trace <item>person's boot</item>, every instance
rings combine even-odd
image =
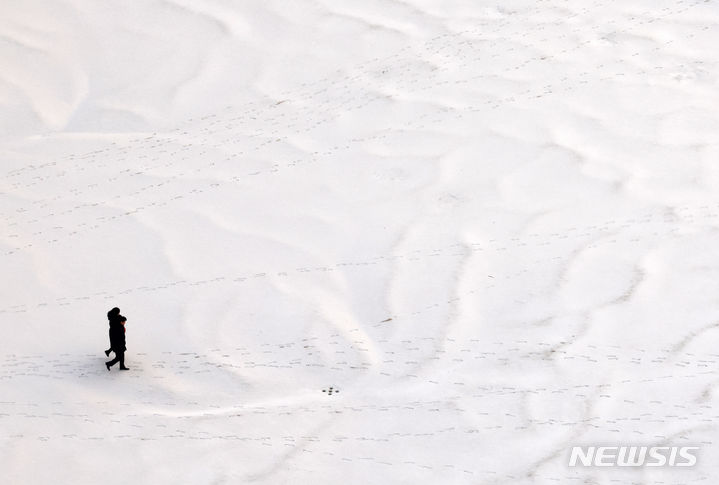
[[[109,370],[110,372],[111,364],[108,360],[108,362],[105,362],[105,364],[107,368],[108,372]]]
[[[108,358],[109,356],[110,351],[111,353],[111,348],[110,350],[106,350],[105,353]]]
[[[120,366],[120,370],[131,370],[127,367],[123,367],[125,366],[121,367]]]

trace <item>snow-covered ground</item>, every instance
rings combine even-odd
[[[719,478],[719,49],[719,7],[715,0],[315,1],[154,0],[125,2],[77,0],[5,0],[0,6],[0,480],[4,484],[428,484],[716,483]],[[572,445],[698,445],[697,466],[627,469],[567,466]],[[127,317],[127,372],[104,369],[108,310],[117,305]]]

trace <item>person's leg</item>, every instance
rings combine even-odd
[[[116,355],[114,359],[105,363],[106,366],[109,372],[111,366],[112,367],[115,364],[120,361],[119,356],[120,355],[116,353]]]
[[[117,355],[118,360],[119,358],[120,365],[120,369],[123,370],[128,370],[124,363],[124,350],[123,352],[119,352]]]
[[[108,356],[109,358],[109,353],[112,352],[112,348],[111,348],[109,349],[108,349],[104,351],[107,357]]]

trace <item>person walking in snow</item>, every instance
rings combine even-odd
[[[112,360],[105,363],[108,370],[116,363],[120,362],[120,370],[129,370],[124,363],[124,354],[126,350],[125,328],[126,318],[118,314],[118,316],[115,321],[111,321],[109,334],[111,343],[111,349],[115,354],[115,358]]]

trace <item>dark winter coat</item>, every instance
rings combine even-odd
[[[111,348],[114,352],[124,352],[126,349],[125,331],[125,327],[118,321],[111,321],[110,323],[109,336],[110,340]]]
[[[121,314],[120,316],[120,309],[116,307],[112,309],[107,313],[107,317],[111,327],[114,322],[120,321],[123,318]]]

